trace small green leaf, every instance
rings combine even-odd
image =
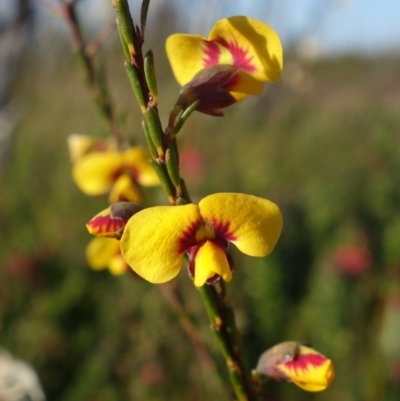
[[[135,54],[134,43],[135,35],[133,23],[130,13],[129,6],[127,0],[113,0],[113,5],[116,10],[117,16],[117,27],[121,38],[128,50],[128,54],[130,55],[129,61],[132,61],[133,57]]]
[[[150,107],[146,110],[145,114],[145,118],[150,137],[157,150],[158,156],[163,155],[162,142],[162,137],[163,135],[159,119],[158,114],[156,110]]]
[[[172,197],[172,193],[169,181],[166,173],[162,166],[155,160],[149,160],[149,162],[155,171],[160,181],[162,187],[167,196],[171,199]]]
[[[154,57],[153,53],[150,49],[146,55],[144,61],[144,67],[146,80],[150,93],[152,97],[152,106],[154,107],[157,105],[158,101],[158,93],[156,77],[155,72],[154,61]]]
[[[166,165],[169,176],[173,184],[177,189],[178,192],[181,196],[180,179],[179,168],[177,155],[174,146],[170,146],[173,144],[171,144],[166,151],[165,160]]]
[[[158,156],[156,147],[155,146],[150,136],[148,128],[145,120],[142,120],[142,126],[145,136],[148,147],[148,148],[153,159],[157,159]]]
[[[125,60],[124,66],[134,94],[142,110],[142,113],[145,113],[146,107],[142,89],[138,75],[135,66],[126,61]]]

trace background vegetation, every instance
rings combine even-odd
[[[247,258],[232,250],[238,268],[233,281],[228,287],[230,299],[236,308],[249,367],[255,366],[260,353],[275,343],[290,339],[308,341],[334,361],[338,378],[325,393],[307,394],[289,384],[268,382],[265,400],[396,401],[400,396],[400,189],[400,59],[391,56],[367,59],[346,58],[306,61],[287,53],[285,75],[280,83],[268,86],[261,99],[251,99],[226,111],[226,117],[214,118],[195,113],[179,135],[185,159],[182,170],[191,192],[198,199],[213,192],[238,191],[267,197],[280,205],[284,215],[284,230],[275,253],[266,259]],[[184,270],[175,282],[186,311],[210,353],[217,362],[217,367],[200,360],[179,322],[179,316],[160,289],[129,274],[115,278],[106,271],[92,272],[85,263],[84,250],[90,238],[83,225],[108,203],[106,199],[87,198],[74,186],[66,143],[69,133],[83,133],[103,137],[105,132],[65,37],[54,35],[24,50],[12,91],[13,105],[21,117],[0,165],[0,344],[36,368],[49,401],[230,400],[219,376],[226,372],[207,326],[207,319],[196,291]],[[99,53],[120,118],[132,143],[143,144],[138,109],[125,76],[119,44],[113,39]],[[161,33],[149,42],[155,53],[160,84],[161,112],[165,119],[179,91],[161,49],[165,37]],[[148,204],[166,203],[160,189],[146,191]]]

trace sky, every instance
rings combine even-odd
[[[227,15],[236,15],[243,14],[263,20],[272,26],[280,35],[284,43],[293,45],[306,39],[315,43],[323,54],[352,53],[352,52],[371,54],[393,51],[400,53],[400,0],[219,0],[220,6],[214,14],[215,20]],[[173,0],[189,13],[189,9],[195,4],[198,8],[207,6],[210,2],[198,0]],[[190,26],[196,26],[193,22]]]
[[[181,17],[183,27],[190,33],[197,33],[206,35],[215,22],[224,17],[234,15],[247,15],[261,20],[272,26],[278,32],[285,46],[294,46],[306,43],[310,44],[322,55],[332,55],[354,53],[372,55],[390,52],[400,53],[400,0],[218,0],[151,0],[150,11],[158,7],[163,1],[173,5]],[[82,5],[83,14],[90,15],[98,21],[114,18],[110,0],[83,0]],[[0,18],[6,16],[13,0],[0,0]],[[132,10],[138,10],[141,4],[140,0],[129,0]],[[57,0],[48,0],[55,4]]]

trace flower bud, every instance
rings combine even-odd
[[[182,87],[177,103],[184,109],[188,108],[192,104],[198,100],[199,103],[196,111],[215,116],[223,116],[221,109],[230,106],[237,102],[236,98],[228,91],[233,85],[237,78],[238,70],[236,67],[229,65],[214,65],[216,66],[207,67],[201,70],[194,76],[192,80]]]
[[[119,202],[112,205],[98,214],[87,223],[86,226],[90,234],[97,236],[104,237],[115,238],[120,239],[124,228],[129,219],[135,214],[144,209],[143,205],[136,204],[129,202]]]
[[[331,360],[327,358],[315,350],[298,342],[287,341],[277,345],[264,352],[259,359],[256,369],[259,372],[276,380],[292,382],[305,391],[316,392],[324,390],[328,387],[335,377],[334,368]]]
[[[130,202],[119,202],[112,204],[110,207],[110,216],[115,219],[120,219],[126,222],[135,214],[144,209],[143,205]]]

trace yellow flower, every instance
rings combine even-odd
[[[200,201],[198,205],[192,204],[180,206],[161,206],[145,209],[133,215],[128,221],[124,229],[121,240],[121,252],[126,261],[138,275],[153,283],[164,283],[174,278],[180,272],[185,252],[189,258],[189,270],[196,286],[214,282],[221,277],[226,281],[231,281],[233,262],[227,251],[229,242],[235,244],[239,250],[250,256],[263,257],[272,252],[280,234],[282,226],[282,218],[279,208],[270,201],[250,195],[230,193],[222,193],[208,196]]]
[[[126,272],[129,267],[122,257],[120,250],[119,241],[111,238],[98,237],[90,241],[86,249],[86,256],[89,266],[94,270],[101,270],[107,268],[114,275],[120,275]]]
[[[116,141],[112,138],[106,139],[101,139],[97,138],[87,135],[76,134],[72,134],[67,138],[67,142],[71,160],[73,162],[75,162],[83,156],[91,152],[96,151],[102,152],[109,151],[117,151],[117,145]]]
[[[292,382],[305,391],[316,392],[325,390],[331,383],[335,376],[334,368],[331,360],[312,348],[296,342],[288,341],[279,344],[268,350],[261,355],[256,370],[277,380],[283,380]]]
[[[93,151],[83,155],[73,164],[73,178],[79,188],[88,195],[101,195],[109,193],[109,202],[113,203],[124,200],[134,202],[139,202],[141,198],[137,183],[146,186],[155,186],[160,184],[158,178],[148,161],[149,155],[145,149],[138,147],[133,147],[123,151],[112,150],[102,151]]]
[[[179,34],[170,35],[166,43],[166,51],[174,74],[179,84],[183,86],[192,80],[197,73],[206,68],[219,65],[225,65],[234,66],[238,73],[233,76],[224,86],[237,101],[241,101],[248,95],[260,95],[266,81],[275,82],[280,78],[283,63],[282,48],[279,37],[273,29],[264,23],[253,18],[242,16],[236,16],[220,20],[214,26],[207,39],[199,35]]]

